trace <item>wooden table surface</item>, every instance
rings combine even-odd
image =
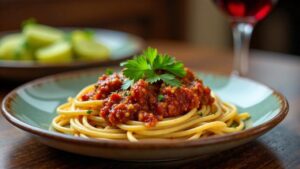
[[[41,144],[24,132],[12,126],[0,114],[0,169],[13,168],[31,169],[56,168],[116,168],[120,169],[125,168],[223,168],[247,168],[251,169],[256,168],[292,168],[300,168],[300,57],[291,56],[273,53],[257,51],[252,51],[250,65],[250,77],[258,81],[265,83],[282,92],[287,98],[290,104],[290,110],[288,115],[282,123],[258,139],[247,144],[212,156],[206,159],[198,159],[172,162],[148,163],[143,163],[123,162],[82,156],[69,153],[54,149]],[[160,51],[172,54],[184,62],[188,66],[199,70],[224,74],[229,74],[231,70],[232,56],[230,52],[191,45],[186,43],[166,41],[150,41],[149,44],[153,47],[157,47]],[[10,84],[6,84],[1,81],[0,98],[0,102],[3,96],[16,86]]]

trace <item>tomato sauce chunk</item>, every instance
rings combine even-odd
[[[173,87],[161,82],[157,82],[153,84],[141,79],[136,82],[127,90],[122,90],[121,87],[125,80],[122,74],[104,75],[100,77],[96,85],[95,91],[87,97],[83,95],[82,99],[83,101],[90,100],[104,100],[104,106],[100,108],[100,116],[104,118],[108,123],[110,125],[114,126],[121,123],[125,123],[132,120],[145,122],[147,127],[152,127],[156,125],[156,123],[166,117],[174,117],[183,115],[195,108],[199,109],[204,105],[210,105],[214,102],[214,98],[211,95],[211,90],[207,87],[204,86],[201,80],[196,78],[194,74],[190,70],[186,68],[186,75],[181,80],[181,87]]]

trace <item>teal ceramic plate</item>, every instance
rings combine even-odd
[[[189,158],[197,156],[209,155],[224,150],[235,147],[250,141],[263,134],[278,124],[287,115],[288,109],[288,104],[285,98],[281,94],[262,84],[246,78],[236,77],[228,77],[210,74],[199,74],[207,85],[211,87],[213,91],[223,99],[236,105],[240,112],[249,112],[252,118],[246,121],[246,129],[240,132],[218,136],[214,136],[193,141],[180,141],[176,140],[168,141],[154,141],[135,143],[124,141],[99,140],[79,138],[62,134],[48,130],[51,121],[56,115],[55,109],[59,105],[65,102],[69,96],[75,96],[78,91],[85,86],[96,81],[101,72],[100,70],[84,70],[51,76],[36,80],[26,84],[14,90],[5,97],[2,104],[3,114],[9,122],[21,129],[31,134],[43,143],[52,147],[70,152],[86,155],[121,160],[165,160]]]
[[[123,32],[101,29],[92,29],[95,33],[95,39],[99,42],[105,44],[109,48],[110,52],[110,60],[104,61],[98,61],[84,62],[74,61],[70,63],[64,64],[40,64],[33,61],[6,61],[0,60],[0,78],[5,79],[16,81],[25,81],[52,74],[60,72],[82,68],[87,68],[111,65],[118,63],[123,60],[125,60],[132,56],[137,54],[143,50],[145,42],[140,38],[136,36]],[[73,30],[80,29],[78,28],[61,28],[67,32]],[[1,33],[0,37],[5,35],[14,32],[7,32],[5,33]]]

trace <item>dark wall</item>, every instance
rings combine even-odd
[[[184,25],[185,1],[181,0],[0,0],[0,31],[15,29],[19,28],[22,21],[32,17],[38,20],[39,22],[55,26],[75,26],[96,27],[107,28],[125,31],[139,35],[145,38],[160,38],[183,39]]]
[[[288,53],[293,54],[300,55],[300,1],[290,0],[279,0],[277,4],[273,10],[267,18],[256,25],[253,36],[252,42],[251,44],[253,48]]]

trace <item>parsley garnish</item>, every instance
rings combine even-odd
[[[125,90],[129,88],[132,84],[140,79],[144,79],[150,83],[154,83],[162,80],[165,84],[176,87],[180,86],[180,81],[176,77],[183,78],[186,74],[183,63],[176,61],[175,58],[165,54],[158,54],[157,49],[149,48],[143,52],[143,54],[125,62],[123,62],[119,65],[125,67],[123,73],[128,79],[123,83],[122,89]]]
[[[88,111],[85,113],[90,114],[94,111],[90,110],[86,110]]]
[[[113,73],[113,69],[109,68],[108,67],[105,71],[105,74],[108,75],[112,75]]]
[[[203,116],[203,112],[198,112],[199,116]]]
[[[164,97],[162,94],[159,94],[157,98],[159,102],[162,101],[163,101]]]
[[[230,127],[234,128],[238,127],[239,124],[235,122],[233,122]]]
[[[124,94],[124,96],[130,96],[130,92],[128,91],[127,90]]]
[[[134,82],[133,80],[126,79],[123,84],[122,87],[123,90],[127,90]]]

